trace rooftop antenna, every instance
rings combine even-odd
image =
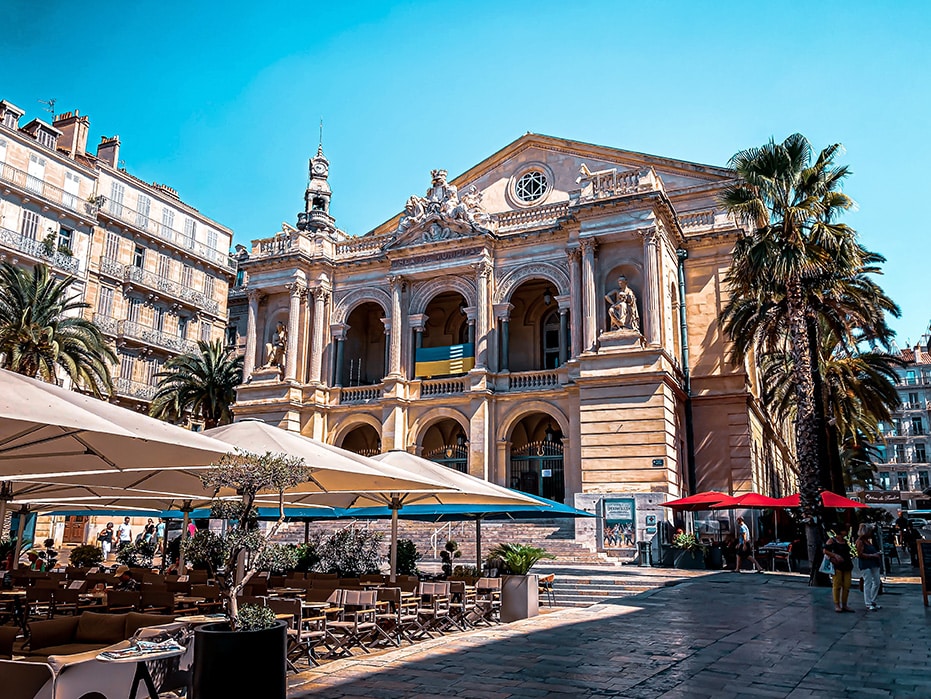
[[[44,105],[44,110],[50,114],[54,116],[55,112],[55,105],[57,100],[55,98],[51,98],[47,100],[37,100],[40,104]]]

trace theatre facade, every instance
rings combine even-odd
[[[351,236],[337,228],[332,213],[327,160],[320,148],[312,159],[304,206],[294,224],[239,250],[240,277],[230,296],[230,340],[244,351],[246,383],[237,391],[236,418],[258,418],[364,455],[401,448],[490,481],[599,512],[613,499],[631,504],[638,538],[648,533],[660,502],[699,489],[780,494],[790,489],[790,449],[759,404],[754,367],[732,365],[716,318],[726,301],[725,274],[741,227],[722,212],[716,199],[734,175],[727,169],[528,133],[452,180],[441,168],[424,174],[425,194],[412,194],[399,213],[366,235]]]

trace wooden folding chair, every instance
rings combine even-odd
[[[422,582],[419,589],[420,599],[419,615],[424,633],[432,637],[434,632],[442,634],[443,630],[451,624],[450,615],[451,610],[450,583],[446,582]]]
[[[454,580],[449,582],[450,590],[450,621],[460,630],[468,630],[471,626],[469,621],[469,617],[475,605],[475,590],[466,584],[466,582],[459,580]]]
[[[417,597],[407,597],[399,587],[383,587],[376,590],[378,601],[388,603],[389,607],[380,609],[377,618],[386,635],[393,634],[391,640],[395,645],[400,646],[402,640],[406,640],[413,644],[417,639],[417,635],[423,635],[423,628],[419,619],[419,603]]]
[[[141,605],[141,593],[136,591],[120,590],[108,590],[107,595],[106,604],[108,613],[121,613],[133,611],[138,611]]]
[[[501,579],[487,577],[476,580],[476,601],[473,613],[468,620],[475,625],[483,624],[488,625],[500,623],[499,618],[501,602]]]
[[[366,653],[370,652],[366,644],[377,634],[376,614],[377,592],[351,589],[340,590],[339,603],[342,609],[337,620],[329,622],[326,627],[335,646],[329,654],[334,657],[341,655],[351,655],[352,648],[357,647]]]
[[[555,595],[554,588],[555,574],[551,574],[544,576],[538,577],[538,591],[540,595],[545,596],[547,601],[547,605],[551,607],[555,606]]]
[[[147,613],[170,614],[174,613],[175,603],[174,594],[166,589],[158,587],[143,586],[141,594],[141,607],[143,612]]]

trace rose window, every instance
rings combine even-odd
[[[515,183],[515,194],[522,202],[531,203],[540,199],[546,194],[548,187],[548,183],[543,173],[537,170],[533,170],[522,175]]]

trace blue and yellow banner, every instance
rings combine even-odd
[[[428,378],[438,376],[444,376],[468,373],[475,365],[473,343],[442,347],[422,348],[416,349],[415,375],[420,378]]]

